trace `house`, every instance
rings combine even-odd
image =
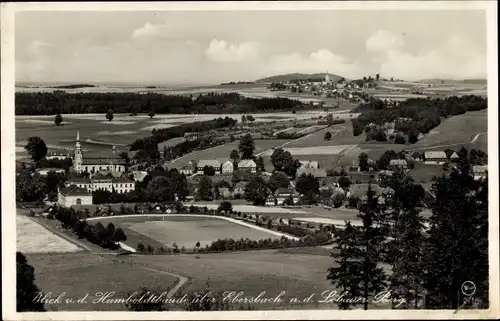
[[[472,168],[474,179],[475,180],[482,180],[486,178],[487,178],[488,170],[488,166],[486,165],[476,165],[472,167]]]
[[[327,177],[326,170],[324,169],[304,168],[299,168],[297,171],[296,176],[299,177],[304,174],[307,175],[311,174],[312,175],[316,178],[319,179],[323,179]]]
[[[348,198],[354,198],[359,200],[358,206],[367,200],[367,193],[369,184],[353,184],[349,189],[346,196]],[[378,198],[384,196],[385,198],[393,196],[394,190],[388,187],[383,188],[376,184],[371,184],[371,188],[374,193],[374,196]]]
[[[47,176],[49,172],[53,172],[57,174],[65,174],[65,170],[61,168],[39,168],[34,172],[42,176]]]
[[[239,182],[235,184],[233,188],[233,196],[236,197],[243,197],[245,191],[246,183],[244,182]]]
[[[220,174],[221,170],[221,163],[217,160],[213,159],[211,160],[200,160],[196,166],[198,175],[199,174],[203,174],[204,173],[203,170],[205,166],[213,167],[216,175]]]
[[[132,174],[133,180],[137,182],[142,182],[144,179],[148,174],[148,172],[146,171],[133,171]]]
[[[407,169],[408,165],[407,161],[404,159],[392,159],[389,164],[390,167],[394,169],[398,168]]]
[[[244,159],[240,161],[237,166],[239,171],[254,173],[256,173],[257,170],[256,169],[257,165],[256,164],[253,160],[249,159]]]
[[[387,170],[382,170],[378,172],[376,180],[379,182],[386,178],[391,177],[394,173],[393,171]]]
[[[117,177],[98,175],[96,175],[90,179],[83,178],[79,177],[75,177],[68,179],[65,183],[66,187],[73,185],[80,188],[84,188],[90,193],[94,191],[101,190],[106,190],[110,192],[114,191],[118,193],[127,193],[135,190],[135,183],[134,181],[124,177]]]
[[[455,152],[454,152],[450,155],[449,160],[452,162],[458,162],[459,158],[458,154]]]
[[[60,206],[69,207],[73,205],[92,205],[92,194],[85,188],[81,188],[75,185],[70,185],[70,186],[58,189],[58,203]]]
[[[196,168],[197,169],[195,164],[194,161],[189,161],[187,165],[186,165],[180,169],[180,173],[185,175],[188,176],[192,175],[196,172]]]
[[[422,156],[419,152],[415,152],[411,154],[411,158],[412,157],[414,161],[420,161],[422,160]]]
[[[232,161],[230,159],[222,164],[222,174],[232,174],[234,170],[234,166]]]
[[[315,161],[301,160],[300,163],[301,164],[300,168],[307,168],[318,169],[319,167],[319,165],[317,161]]]
[[[68,158],[72,158],[71,153],[69,152],[50,152],[44,157],[48,160],[52,160],[56,159],[59,160],[63,160]]]
[[[425,164],[440,165],[441,165],[447,162],[447,157],[445,152],[443,151],[428,151],[424,153]]]
[[[290,188],[280,188],[273,194],[275,195],[269,195],[267,199],[266,200],[266,205],[272,206],[277,205],[287,205],[285,201],[290,198],[293,200],[293,204],[296,204],[299,200],[299,193],[297,193],[294,189]]]
[[[224,199],[231,199],[233,197],[233,193],[231,192],[229,188],[219,188],[219,196]]]

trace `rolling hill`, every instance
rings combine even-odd
[[[288,81],[297,80],[302,80],[313,79],[324,78],[326,74],[326,73],[305,74],[299,73],[291,73],[289,74],[279,75],[263,78],[255,81],[258,83],[284,82]],[[334,82],[339,80],[343,78],[342,76],[337,75],[329,73],[330,77]]]
[[[486,85],[488,80],[484,79],[466,79],[462,80],[446,79],[426,79],[418,81],[419,83],[432,84],[442,84],[440,83],[452,85],[467,84],[471,84]]]

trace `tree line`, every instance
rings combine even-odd
[[[201,94],[197,96],[189,95],[166,95],[157,93],[69,93],[60,90],[52,92],[19,92],[15,94],[15,115],[45,115],[87,113],[101,113],[106,114],[110,109],[116,113],[127,113],[134,115],[153,111],[158,114],[200,114],[239,113],[284,111],[291,110],[298,105],[302,105],[299,101],[286,98],[246,98],[237,93],[215,93]]]
[[[362,114],[357,118],[351,120],[353,128],[353,134],[357,136],[364,132],[369,132],[368,124],[373,124],[381,126],[388,122],[396,121],[395,130],[405,133],[410,137],[415,137],[409,139],[409,143],[415,143],[418,139],[415,140],[419,133],[427,133],[441,123],[441,119],[455,115],[463,114],[469,111],[473,111],[482,110],[487,108],[487,98],[473,95],[466,95],[460,97],[454,96],[443,99],[439,98],[433,99],[411,98],[399,103],[396,108],[388,108],[387,103],[381,100],[371,99],[368,103],[360,105],[356,110]],[[376,133],[371,133],[372,139],[382,141],[387,139],[383,133],[379,134],[380,130]]]

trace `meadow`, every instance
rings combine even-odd
[[[62,302],[44,306],[50,311],[123,311],[126,307],[121,303],[114,303],[92,302],[99,298],[99,293],[116,292],[112,298],[117,299],[126,299],[129,293],[137,291],[143,286],[151,288],[161,285],[163,289],[173,288],[178,281],[176,277],[159,270],[152,269],[132,262],[124,263],[119,258],[114,260],[87,252],[82,253],[48,254],[26,254],[27,260],[35,269],[35,283],[45,293],[51,293],[53,299],[65,292]],[[88,294],[85,303],[77,303],[78,299],[84,298]],[[73,303],[65,301],[69,298],[75,299]]]
[[[429,146],[443,146],[443,150],[447,148],[446,146],[450,146],[451,149],[460,148],[462,144],[470,144],[474,140],[474,143],[479,140],[479,136],[475,141],[475,135],[488,132],[488,122],[487,118],[488,114],[487,110],[482,110],[480,111],[468,112],[464,114],[450,117],[446,119],[438,126],[429,132],[427,136],[412,146],[412,148],[425,148]],[[477,143],[484,148],[484,141],[488,142],[483,138]],[[487,151],[487,149],[482,150]]]
[[[63,238],[54,234],[27,216],[21,215],[16,215],[16,250],[25,254],[32,253],[55,253],[76,252],[83,251],[79,247]]]

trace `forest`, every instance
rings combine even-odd
[[[132,115],[153,111],[158,114],[209,114],[290,111],[297,106],[302,104],[298,101],[286,98],[246,98],[237,93],[213,93],[194,95],[167,95],[156,93],[68,93],[61,90],[51,92],[38,92],[34,93],[20,92],[15,94],[15,115],[54,115],[58,113],[65,114],[105,113],[110,109],[115,113],[128,113]]]

